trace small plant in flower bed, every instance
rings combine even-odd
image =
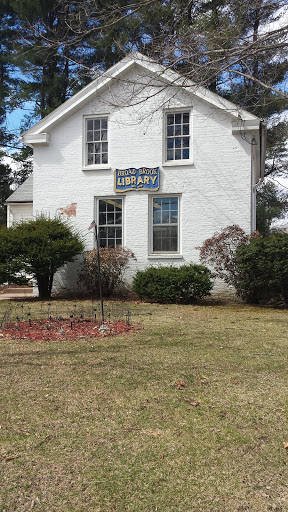
[[[116,321],[105,323],[105,329],[99,329],[101,322],[96,322],[86,319],[74,321],[70,319],[62,319],[61,321],[54,319],[40,319],[33,321],[19,321],[6,323],[4,327],[0,331],[1,335],[9,338],[34,341],[70,341],[82,338],[96,338],[104,336],[110,336],[117,335],[131,331],[133,327],[125,321]]]
[[[213,286],[208,268],[202,265],[192,264],[177,267],[171,266],[150,267],[143,271],[138,271],[133,282],[133,289],[138,295],[142,299],[163,303],[177,303],[188,304],[209,294]]]

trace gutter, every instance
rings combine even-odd
[[[259,141],[260,145],[259,152],[260,150],[259,167],[260,165],[259,173],[260,181],[263,181],[265,176],[265,166],[267,138],[267,125],[261,119],[259,129]]]

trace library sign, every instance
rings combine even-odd
[[[115,181],[115,192],[123,192],[131,190],[159,190],[159,167],[150,168],[142,167],[137,169],[135,168],[123,169],[125,170],[116,169],[114,177]]]

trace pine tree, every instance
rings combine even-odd
[[[6,224],[6,209],[4,205],[5,201],[12,192],[10,187],[13,183],[12,170],[5,158],[7,155],[7,151],[17,146],[14,134],[9,132],[6,125],[6,117],[7,113],[11,112],[17,104],[17,83],[13,75],[14,69],[12,58],[12,47],[14,19],[14,14],[8,1],[1,1],[0,8],[0,224]]]
[[[278,219],[284,218],[288,211],[287,190],[286,192],[282,192],[279,186],[269,180],[267,183],[262,185],[257,191],[257,230],[264,236],[271,234],[271,226],[272,222]]]

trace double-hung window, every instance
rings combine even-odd
[[[104,164],[108,164],[108,117],[103,117],[99,118],[86,118],[86,136],[85,159],[85,165],[88,166],[99,165]]]
[[[175,253],[179,252],[179,196],[160,196],[158,197],[152,197],[152,253]]]
[[[123,207],[123,198],[109,198],[105,199],[98,199],[98,217],[99,235],[100,247],[111,247],[115,248],[121,246],[122,246],[123,230],[123,217],[122,213]]]
[[[181,112],[166,112],[165,125],[165,161],[167,162],[191,160],[191,133],[190,120],[191,114],[189,110]]]

